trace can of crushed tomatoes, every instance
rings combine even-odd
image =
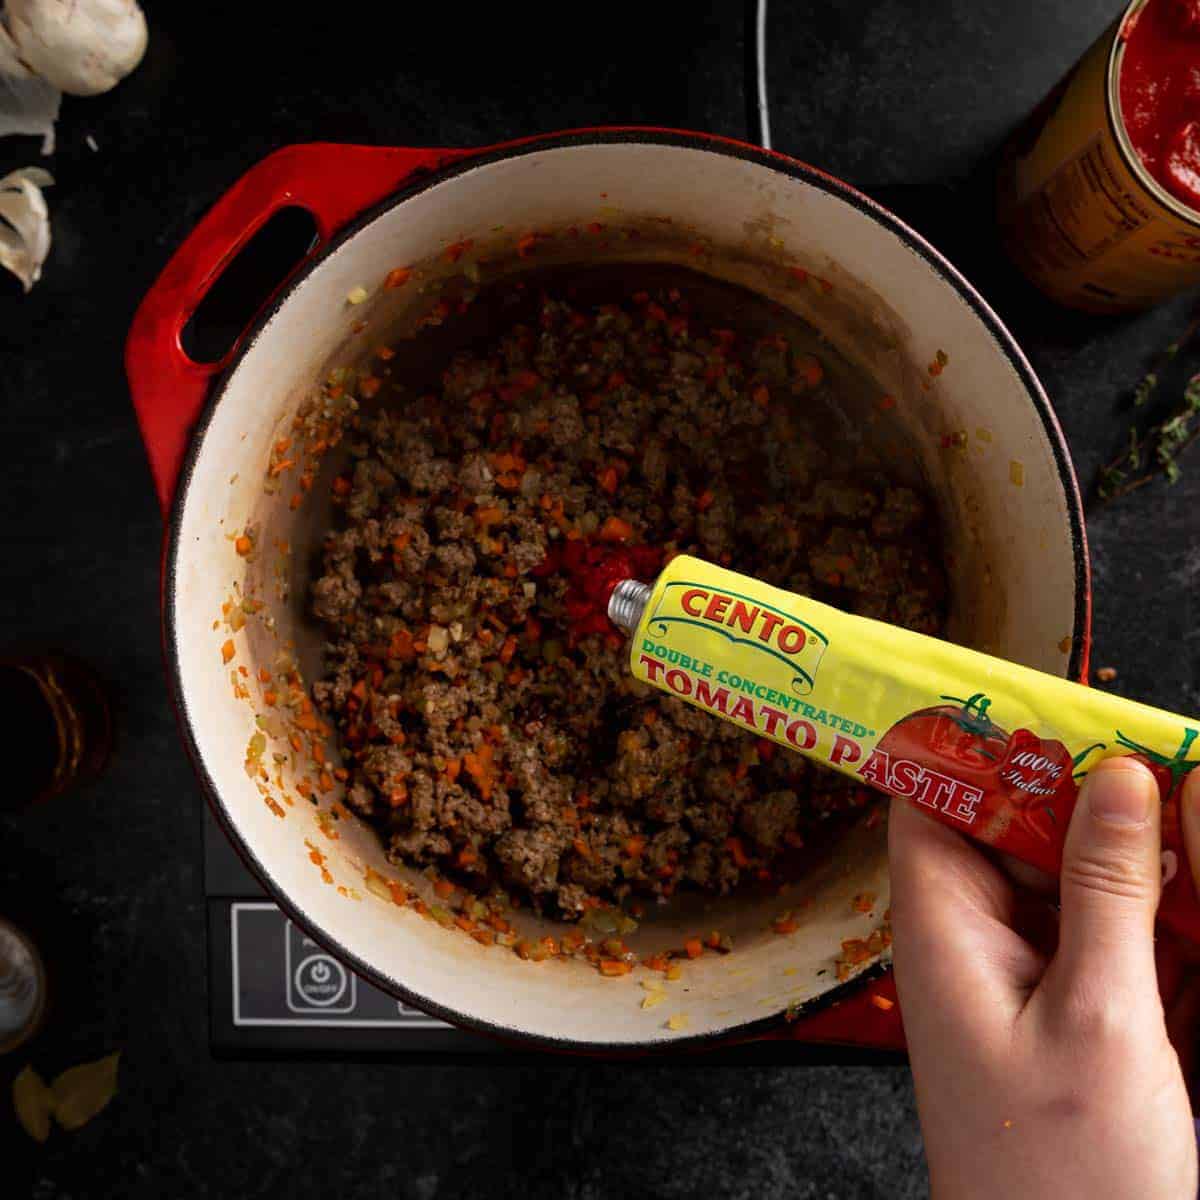
[[[1003,244],[1013,261],[1033,283],[1054,300],[1071,307],[1103,314],[1144,309],[1200,282],[1200,70],[1200,0],[1135,0],[1017,130],[1002,153],[996,206]]]

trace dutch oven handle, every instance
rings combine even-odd
[[[460,150],[388,148],[315,143],[283,147],[254,166],[217,201],[174,254],[137,309],[125,347],[126,371],[158,498],[164,514],[169,511],[191,431],[215,374],[229,363],[237,343],[216,363],[197,363],[186,354],[180,341],[183,329],[210,288],[260,228],[279,210],[295,206],[309,211],[317,226],[317,240],[310,255],[363,210],[382,199],[418,172],[432,171],[472,152]]]

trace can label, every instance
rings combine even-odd
[[[1120,32],[1139,0],[1098,39],[1069,75],[1035,111],[1006,147],[999,176],[998,215],[1004,247],[1017,266],[1047,295],[1065,305],[1095,312],[1124,312],[1148,307],[1200,282],[1200,217],[1169,197],[1149,176],[1124,133],[1116,78]]]
[[[1188,870],[1179,871],[1183,842],[1177,801],[1184,777],[1200,763],[1200,723],[893,626],[846,613],[688,556],[679,556],[659,575],[631,640],[631,667],[636,679],[885,792],[908,799],[945,823],[1051,872],[1058,872],[1067,828],[1081,782],[1097,763],[1112,755],[1135,755],[1156,774],[1164,800],[1163,835],[1165,889],[1160,914],[1189,935],[1200,938],[1200,910]]]

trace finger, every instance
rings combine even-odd
[[[1200,769],[1193,769],[1188,775],[1184,783],[1180,798],[1182,825],[1186,855],[1197,890],[1200,893]]]
[[[1004,873],[964,837],[928,818],[905,800],[892,800],[889,824],[889,860],[895,967],[902,1008],[906,997],[921,995],[922,1003],[905,1006],[905,1021],[911,1035],[920,1036],[920,1025],[929,1024],[928,1035],[935,1038],[946,1020],[970,1017],[985,1026],[1007,1027],[1045,968],[1043,958],[1011,929],[1016,906],[1014,888]]]
[[[1055,897],[1059,886],[1057,877],[1047,873],[1008,854],[992,850],[992,857],[1003,869],[1018,887],[1041,896]]]
[[[1136,982],[1151,986],[1155,978],[1153,926],[1160,888],[1160,802],[1156,781],[1146,766],[1127,756],[1103,761],[1087,777],[1074,810],[1066,838],[1060,884],[1061,911],[1059,949],[1053,968],[1060,984],[1098,990],[1127,987]]]

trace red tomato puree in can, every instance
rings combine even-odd
[[[1160,184],[1189,207],[1200,210],[1200,0],[1151,0],[1124,27],[1120,36],[1126,41],[1119,83],[1120,105],[1129,139],[1147,170]]]

